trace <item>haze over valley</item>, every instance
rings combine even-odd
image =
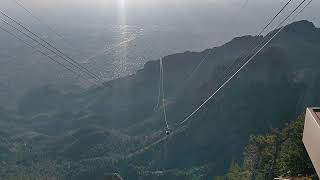
[[[202,0],[196,1],[188,0],[41,0],[3,0],[0,11],[0,51],[0,180],[48,180],[111,180],[115,179],[148,180],[271,180],[277,177],[319,179],[301,140],[304,123],[305,108],[320,106],[319,90],[320,86],[320,18],[318,1],[282,1]],[[279,24],[297,5],[301,10],[296,19],[291,16],[286,23]]]

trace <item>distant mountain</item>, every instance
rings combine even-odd
[[[169,124],[175,132],[165,140],[155,144],[160,139],[165,137],[164,130],[165,126],[161,110],[155,109],[158,97],[159,79],[159,60],[149,62],[135,74],[107,82],[102,86],[85,91],[76,91],[52,85],[36,89],[26,94],[21,100],[15,116],[4,116],[0,121],[6,128],[1,129],[9,139],[0,144],[0,149],[4,149],[7,158],[1,157],[2,162],[10,162],[10,166],[0,171],[0,175],[9,179],[20,173],[28,173],[31,167],[40,175],[45,176],[38,166],[48,167],[55,176],[64,179],[96,179],[117,171],[127,179],[211,179],[215,176],[226,174],[232,161],[240,161],[250,135],[264,134],[272,128],[279,128],[294,119],[308,106],[317,106],[320,102],[318,91],[320,79],[319,63],[320,51],[320,30],[309,21],[299,21],[286,26],[283,32],[254,59],[247,67],[180,129],[175,130],[179,123],[206,99],[220,83],[229,66],[234,63],[240,63],[249,51],[250,44],[261,41],[264,37],[246,36],[236,38],[222,46],[199,52],[187,52],[163,57],[165,100]],[[209,57],[196,72],[190,78],[190,74],[205,55]],[[20,148],[8,152],[10,138],[17,139],[16,145]],[[7,122],[14,123],[14,128]],[[30,160],[35,166],[30,166]],[[271,36],[274,31],[266,35]],[[15,165],[20,167],[14,170]]]

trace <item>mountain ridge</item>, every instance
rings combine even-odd
[[[19,121],[13,121],[14,117],[2,115],[0,122],[7,125],[13,123],[24,131],[36,132],[46,136],[40,136],[42,145],[29,133],[25,133],[25,141],[31,144],[31,152],[25,150],[24,145],[18,142],[13,143],[21,149],[21,154],[30,154],[39,162],[51,159],[54,164],[64,167],[69,163],[72,172],[64,172],[69,179],[96,179],[106,173],[121,171],[125,178],[134,179],[171,179],[192,179],[190,172],[194,172],[204,179],[226,173],[232,161],[240,161],[249,136],[268,132],[272,128],[279,128],[299,115],[306,107],[319,105],[320,99],[316,97],[320,73],[317,69],[320,43],[320,30],[309,21],[299,21],[286,26],[285,30],[242,71],[213,100],[209,102],[186,124],[184,128],[161,143],[149,146],[164,136],[165,127],[161,110],[153,111],[157,103],[159,83],[159,60],[147,62],[144,67],[135,74],[110,81],[101,86],[82,92],[65,91],[50,86],[28,93],[21,101],[16,116]],[[217,86],[230,64],[241,60],[249,50],[249,42],[262,40],[262,36],[245,36],[235,38],[224,45],[200,52],[186,52],[163,57],[165,98],[169,124],[173,128],[178,124],[207,98]],[[212,51],[208,58],[195,75],[189,81],[188,76],[205,55]],[[36,154],[40,152],[51,154],[44,158]],[[71,154],[73,159],[66,158]],[[110,148],[113,143],[116,147]],[[172,174],[167,176],[165,172]]]

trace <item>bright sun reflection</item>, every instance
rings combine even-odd
[[[126,0],[119,0],[120,6],[121,7],[123,7],[124,9],[125,3]]]
[[[126,23],[126,17],[125,19],[126,15],[126,0],[119,0],[118,3],[118,12],[119,24],[125,25]]]
[[[127,36],[128,32],[126,18],[126,0],[118,0],[118,18],[119,38],[117,43],[121,44],[121,43],[126,41],[128,37]],[[126,73],[128,69],[127,52],[127,45],[125,42],[125,45],[120,47],[119,48],[116,52],[116,61],[114,64],[115,68],[114,66],[115,71],[114,72],[114,76],[117,77],[124,73]]]

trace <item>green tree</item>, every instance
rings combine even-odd
[[[274,129],[271,130],[270,134],[250,137],[249,141],[244,153],[244,159],[242,167],[233,162],[230,167],[229,171],[226,175],[218,178],[229,180],[236,180],[240,179],[247,180],[271,180],[276,177],[283,176],[298,177],[298,176],[318,178],[302,142],[304,122],[304,116],[300,116],[297,120],[286,125],[282,130]]]

